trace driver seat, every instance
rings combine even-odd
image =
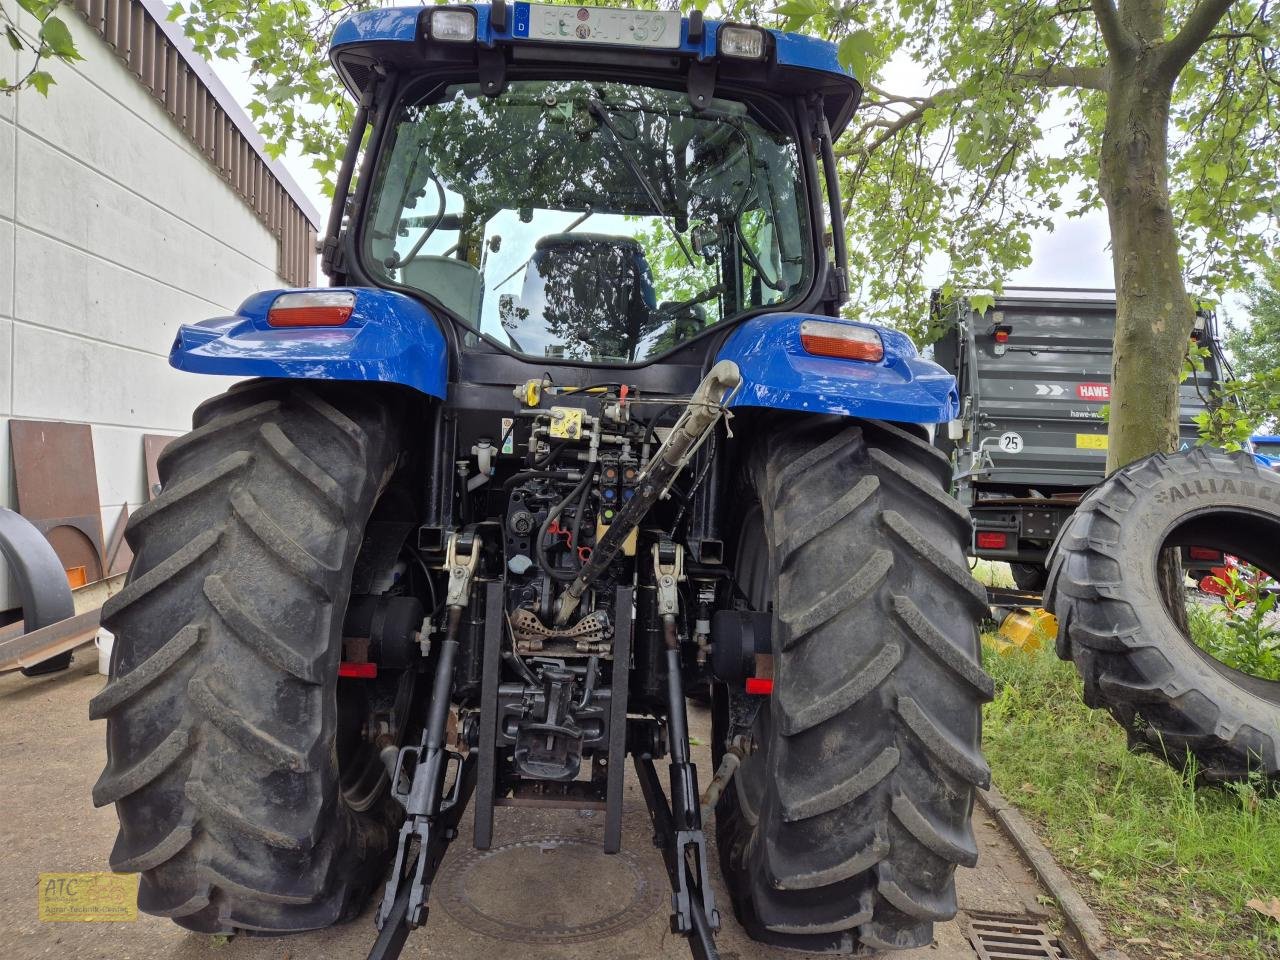
[[[562,233],[545,236],[538,240],[525,272],[519,310],[509,312],[512,334],[520,340],[520,328],[540,328],[551,340],[568,351],[567,356],[579,356],[584,346],[593,356],[632,359],[638,345],[657,323],[657,304],[650,269],[642,245],[631,237],[586,233]]]
[[[451,257],[420,254],[401,266],[402,283],[424,291],[475,329],[479,329],[485,285],[483,274],[469,262]]]

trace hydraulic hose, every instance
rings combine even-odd
[[[550,526],[576,498],[579,504],[571,535],[572,542],[576,544],[579,529],[583,503],[589,490],[589,485],[594,473],[591,469],[586,469],[578,483],[564,499],[549,511],[537,534],[536,553],[539,566],[550,577],[561,582],[569,582],[575,579],[576,573],[557,569],[550,563],[546,553],[545,540]]]
[[[608,567],[632,531],[637,528],[654,504],[662,497],[725,412],[725,405],[741,383],[741,374],[737,364],[730,360],[722,360],[714,365],[692,396],[686,409],[636,481],[636,494],[622,506],[606,534],[598,541],[591,555],[560,599],[554,623],[560,627],[568,622],[590,583]]]

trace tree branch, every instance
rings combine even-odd
[[[902,97],[875,87],[875,92],[882,98],[873,105],[885,111],[888,116],[878,116],[866,122],[862,129],[879,131],[874,139],[859,152],[866,156],[872,154],[905,129],[920,121],[926,112],[940,100],[955,93],[953,88],[944,89],[928,97]],[[1061,87],[1106,90],[1106,68],[1094,66],[1050,65],[1032,72],[1007,75],[1010,80],[1022,80],[1041,87]],[[911,109],[899,114],[892,111],[891,105],[909,105]]]
[[[924,98],[916,96],[907,96],[894,94],[879,87],[873,83],[868,82],[865,86],[866,90],[879,98],[880,102],[887,103],[902,103],[916,106],[920,104]]]
[[[915,108],[901,115],[891,122],[883,124],[884,130],[866,149],[865,153],[869,155],[875,151],[902,130],[920,120],[928,109],[936,104],[941,97],[954,91],[946,90],[923,99]]]
[[[1159,48],[1159,73],[1170,82],[1175,80],[1183,68],[1206,41],[1233,4],[1234,0],[1200,0],[1173,38]]]
[[[1101,31],[1107,49],[1114,54],[1126,53],[1135,49],[1136,45],[1132,37],[1122,24],[1114,0],[1091,0],[1091,5]]]
[[[1049,87],[1066,87],[1090,89],[1102,91],[1106,91],[1106,68],[1093,66],[1049,65],[1038,71],[1015,74],[1016,78],[1025,80],[1040,86]]]
[[[1265,37],[1257,33],[1246,30],[1239,31],[1222,31],[1211,34],[1206,41],[1225,40],[1229,41],[1234,40],[1250,39],[1259,44],[1265,44],[1267,41]]]

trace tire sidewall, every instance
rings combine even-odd
[[[1105,589],[1112,599],[1126,602],[1133,610],[1145,638],[1137,643],[1148,646],[1150,638],[1171,638],[1158,646],[1183,686],[1203,690],[1232,685],[1249,704],[1240,704],[1241,714],[1264,709],[1273,713],[1280,704],[1280,682],[1263,681],[1228,667],[1197,646],[1180,628],[1163,602],[1157,571],[1161,545],[1183,524],[1204,514],[1229,512],[1250,515],[1280,525],[1280,478],[1273,479],[1250,470],[1225,470],[1217,463],[1207,463],[1192,473],[1163,470],[1155,481],[1147,483],[1119,522],[1119,536],[1115,551],[1116,582]],[[1269,699],[1250,687],[1268,683],[1274,688]]]

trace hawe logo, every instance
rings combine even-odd
[[[1109,384],[1101,383],[1081,383],[1076,386],[1076,394],[1081,400],[1096,402],[1108,402],[1111,398],[1111,388]]]

